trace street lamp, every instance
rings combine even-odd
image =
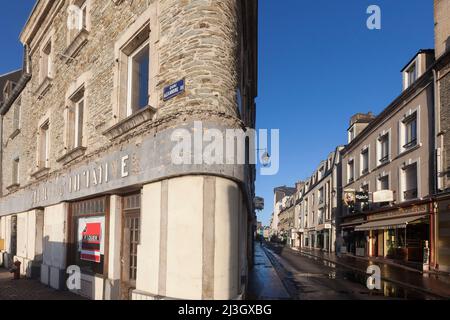
[[[271,161],[271,157],[267,150],[268,149],[257,149],[258,152],[263,150],[265,151],[260,157],[261,162],[264,167],[270,166],[269,165]]]

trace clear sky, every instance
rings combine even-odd
[[[257,117],[258,128],[280,129],[281,141],[280,173],[275,176],[258,177],[256,193],[266,199],[266,209],[258,215],[263,224],[268,224],[272,210],[273,188],[282,185],[293,185],[295,181],[307,178],[318,165],[337,145],[345,143],[349,119],[354,113],[372,111],[379,114],[401,91],[401,69],[420,48],[433,48],[433,0],[318,0],[310,1],[288,0],[259,0],[260,11],[259,50],[259,91]],[[0,13],[0,74],[20,68],[22,63],[22,48],[18,40],[19,34],[29,15],[34,4],[34,0],[3,1]],[[367,7],[373,4],[380,5],[382,14],[382,30],[371,31],[366,28]]]
[[[433,0],[319,0],[309,1],[287,0],[260,0],[259,59],[259,96],[257,100],[257,124],[259,128],[280,128],[280,173],[275,176],[258,177],[257,194],[265,198],[265,210],[257,216],[264,224],[268,225],[273,207],[273,188],[282,185],[294,186],[296,181],[309,177],[319,164],[338,145],[346,143],[350,117],[355,113],[372,111],[377,114],[401,93],[401,70],[420,48],[434,48]],[[381,30],[370,31],[366,26],[368,5],[380,5],[382,16]]]

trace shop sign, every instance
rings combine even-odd
[[[394,192],[391,190],[382,190],[373,193],[373,203],[394,202]]]
[[[264,210],[264,198],[259,197],[255,197],[254,200],[255,209],[260,211]]]
[[[163,96],[163,100],[165,101],[169,100],[182,93],[185,91],[185,81],[186,80],[182,79],[164,88]]]
[[[400,216],[418,214],[426,214],[429,212],[427,204],[424,204],[420,205],[415,205],[405,208],[401,208],[386,212],[374,214],[367,217],[367,220],[370,221]]]
[[[369,193],[367,192],[356,192],[355,195],[355,202],[358,203],[368,203],[369,201]]]
[[[80,257],[81,260],[86,261],[97,263],[101,263],[101,257],[104,253],[104,227],[105,217],[97,217],[95,218],[81,218],[78,220],[79,226],[78,234],[78,238]]]
[[[355,191],[353,190],[345,190],[344,193],[343,202],[344,200],[345,205],[350,206],[352,206],[355,202]]]

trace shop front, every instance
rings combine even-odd
[[[428,213],[428,205],[423,205],[410,208],[403,208],[377,214],[367,216],[367,222],[359,226],[355,227],[355,232],[365,233],[367,240],[366,244],[367,252],[370,257],[375,257],[392,259],[407,262],[423,263],[425,257],[424,252],[431,248],[430,238],[430,228],[432,216]]]
[[[317,226],[316,229],[316,237],[317,241],[316,244],[316,248],[326,252],[330,251],[331,245],[330,246],[331,236],[331,224],[322,224],[324,225]]]
[[[364,218],[355,218],[351,219],[347,219],[342,223],[340,224],[342,244],[337,248],[340,253],[346,253],[354,255],[365,256],[365,236],[366,238],[365,232],[356,231],[355,228],[359,226],[366,221]]]
[[[450,272],[450,195],[448,194],[439,197],[436,204],[438,212],[437,223],[437,241],[439,241],[439,245],[438,249],[436,253],[436,262],[435,269],[442,270],[440,271]]]

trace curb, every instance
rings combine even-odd
[[[270,254],[264,245],[262,248],[266,256],[269,260],[277,275],[286,292],[289,296],[290,301],[291,300],[295,300],[295,298],[293,294],[292,295],[292,291],[284,278],[280,273],[281,273],[280,268],[283,268],[274,258],[271,253]],[[288,270],[283,272],[288,273]]]
[[[412,290],[418,291],[437,297],[441,299],[446,299],[446,300],[450,299],[450,296],[447,296],[436,293],[430,290],[415,286],[410,284],[395,280],[383,277],[381,277],[381,280],[399,285]],[[366,271],[364,271],[355,267],[350,266],[344,263],[335,261],[333,260],[318,256],[302,251],[298,251],[299,254],[303,254],[309,256],[338,265],[342,266],[349,269],[365,274],[366,274]]]

